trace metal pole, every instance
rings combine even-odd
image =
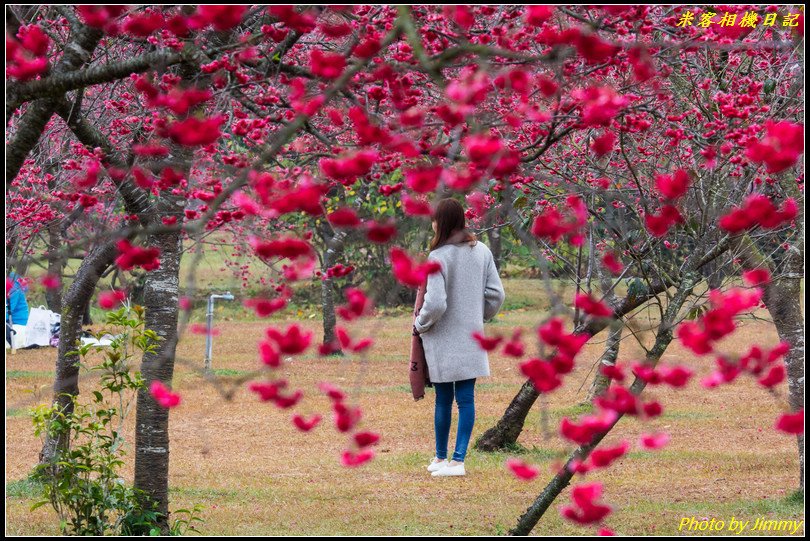
[[[207,321],[206,348],[204,362],[204,368],[206,372],[210,372],[212,368],[212,351],[213,347],[212,336],[213,326],[214,304],[215,299],[234,300],[234,297],[229,291],[224,294],[213,294],[209,296],[206,315]]]
[[[213,317],[213,308],[214,304],[213,299],[213,295],[211,295],[208,300],[207,305],[207,314],[206,312],[207,322],[206,345],[204,364],[205,372],[211,372],[212,339]]]
[[[8,321],[7,325],[9,326],[10,330],[9,335],[10,343],[11,355],[15,355],[16,353],[15,335],[16,333],[13,326],[13,318],[9,308],[8,315]]]
[[[15,338],[16,332],[13,326],[13,318],[11,310],[10,301],[10,297],[13,290],[13,285],[12,288],[7,294],[5,299],[6,305],[6,310],[8,319],[7,324],[10,329],[9,336],[11,355],[16,355],[16,342]]]

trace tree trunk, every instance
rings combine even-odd
[[[323,327],[324,333],[323,344],[336,343],[335,329],[336,325],[336,317],[334,303],[334,299],[333,282],[331,278],[327,278],[322,280],[321,284],[323,320]],[[342,352],[334,351],[334,356]]]
[[[531,380],[526,380],[496,425],[486,431],[476,440],[474,448],[481,451],[493,451],[500,450],[515,444],[521,432],[528,414],[539,394]]]
[[[605,350],[598,362],[595,375],[587,396],[586,403],[591,403],[595,398],[603,395],[609,386],[611,379],[604,375],[601,370],[603,366],[615,366],[619,351],[623,327],[622,325],[618,324],[611,328],[609,333]]]
[[[501,227],[494,227],[488,231],[489,245],[490,250],[493,256],[497,271],[501,272],[502,258],[502,246]],[[497,211],[492,214],[491,222],[497,222],[499,215]],[[487,225],[493,225],[491,223]]]
[[[324,277],[321,282],[323,325],[324,335],[323,344],[333,343],[337,342],[335,333],[336,321],[333,278],[326,278],[326,270],[336,264],[338,256],[342,251],[345,234],[342,230],[332,235],[324,223],[319,230],[326,246],[323,256],[322,272]],[[343,355],[343,351],[339,349],[331,353],[331,355]]]
[[[92,249],[79,267],[73,282],[65,294],[62,303],[59,346],[58,347],[54,388],[54,405],[67,414],[71,413],[73,406],[71,398],[79,393],[78,380],[79,374],[78,357],[68,354],[75,350],[82,328],[82,318],[102,274],[113,262],[118,253],[114,242],[98,246]],[[40,454],[40,463],[52,462],[58,450],[67,448],[69,444],[69,434],[62,433],[47,437]]]
[[[82,318],[82,325],[92,325],[93,323],[90,311],[90,304],[89,301],[85,307]]]
[[[784,360],[788,379],[789,402],[792,411],[804,410],[805,347],[804,336],[804,321],[801,305],[801,281],[803,277],[803,255],[793,246],[790,251],[786,264],[786,273],[774,282],[773,293],[774,299],[766,304],[774,320],[780,339],[790,344],[791,348]],[[805,489],[804,462],[804,433],[797,435],[797,445],[800,465],[799,480],[799,489],[803,494]]]
[[[774,274],[773,280],[763,287],[763,301],[772,318],[780,340],[790,344],[790,350],[784,359],[788,382],[789,404],[792,411],[802,410],[804,406],[805,347],[804,336],[804,319],[801,304],[802,294],[801,281],[804,275],[803,251],[799,248],[802,243],[796,243],[789,248],[783,266],[775,272],[755,245],[748,235],[737,238],[735,246],[736,251],[745,269],[765,268]],[[800,434],[796,436],[799,456],[799,490],[804,494],[804,434]]]
[[[161,339],[155,351],[144,353],[140,370],[145,385],[138,393],[136,420],[135,488],[142,490],[150,502],[155,504],[155,511],[159,514],[157,524],[163,535],[169,534],[169,410],[159,405],[150,394],[150,386],[157,379],[169,388],[173,378],[176,348],[178,339],[179,281],[183,234],[179,230],[148,235],[148,245],[160,249],[160,268],[146,273],[143,291],[146,328],[156,333]],[[160,225],[163,218],[174,216],[179,224],[183,222],[186,199],[164,192],[141,220],[150,225]],[[210,81],[210,76],[200,74],[199,66],[192,62],[179,64],[177,73],[184,83],[204,88]],[[190,175],[194,161],[194,150],[174,144],[171,152],[181,166],[185,175]],[[213,34],[212,43],[224,43],[234,34],[230,31]],[[188,17],[195,9],[187,4],[180,9]],[[189,116],[202,111],[200,106],[189,112]],[[148,527],[141,534],[149,534]]]
[[[182,250],[181,235],[178,231],[149,235],[148,245],[160,249],[160,267],[148,273],[144,290],[146,328],[155,332],[162,338],[155,351],[145,353],[142,359],[141,372],[145,385],[138,393],[136,417],[135,458],[135,487],[144,491],[149,499],[157,504],[156,511],[161,514],[157,523],[164,535],[168,533],[168,483],[169,461],[169,435],[168,430],[169,410],[159,405],[148,390],[153,381],[159,380],[169,387],[172,383],[177,336],[180,261]],[[177,214],[178,206],[162,215]],[[170,205],[173,201],[161,201],[160,206]]]
[[[26,158],[31,150],[37,144],[46,125],[54,113],[54,101],[42,99],[37,101],[30,105],[19,121],[19,126],[12,140],[7,144],[6,157],[6,186],[8,187],[17,176]]]
[[[62,290],[61,281],[65,264],[65,259],[58,254],[59,249],[62,244],[62,239],[60,233],[60,229],[57,222],[54,221],[47,226],[48,243],[47,250],[48,274],[60,278],[60,286],[56,288],[47,288],[45,291],[46,302],[49,309],[54,312],[62,314]]]

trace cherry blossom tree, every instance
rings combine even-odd
[[[15,266],[43,260],[50,270],[46,286],[58,292],[67,259],[81,257],[79,269],[61,296],[62,327],[53,400],[67,412],[79,390],[77,368],[69,356],[100,278],[111,272],[124,283],[133,270],[143,274],[147,326],[163,339],[158,351],[144,355],[141,370],[147,385],[138,395],[135,484],[157,502],[166,528],[168,513],[168,411],[183,402],[170,390],[175,362],[175,347],[184,332],[196,332],[187,319],[201,244],[209,234],[232,235],[237,251],[263,260],[274,273],[246,303],[262,317],[284,308],[294,282],[319,281],[325,323],[320,355],[342,351],[363,356],[373,349],[373,336],[357,336],[347,324],[419,285],[436,268],[415,253],[425,247],[434,203],[444,196],[465,198],[471,226],[489,234],[495,252],[507,233],[534,252],[553,311],[535,326],[537,354],[528,353],[520,335],[477,338],[490,351],[503,343],[528,378],[502,417],[476,444],[494,450],[516,440],[535,400],[563,384],[585,342],[608,328],[611,335],[593,399],[599,412],[578,421],[565,419],[559,433],[574,444],[571,456],[511,532],[527,534],[574,476],[609,464],[630,446],[596,448],[624,414],[654,419],[664,406],[639,397],[647,385],[684,386],[691,375],[684,367],[657,364],[676,337],[698,355],[717,354],[718,375],[707,388],[750,372],[771,390],[787,377],[790,415],[803,415],[803,321],[797,297],[803,272],[803,26],[742,26],[679,24],[688,8],[661,6],[197,6],[13,6],[7,7],[7,224],[7,256]],[[270,325],[257,348],[257,371],[244,381],[258,399],[291,410],[305,394],[276,376],[283,355],[298,355],[313,345],[313,336],[293,323],[285,328]],[[714,341],[734,331],[734,320],[764,301],[786,346],[734,360],[715,350]],[[336,430],[350,439],[339,459],[349,468],[371,461],[378,434],[358,431],[362,413],[342,390],[325,381],[320,388],[332,401]],[[611,511],[600,499],[601,485],[576,486],[563,516],[579,524],[601,524]],[[619,345],[635,339],[647,350],[630,383]],[[194,258],[188,291],[180,291],[180,259],[185,250]],[[658,313],[655,324],[643,330],[632,321],[636,310],[651,307]],[[47,441],[41,459],[47,462],[70,443],[64,436]],[[786,9],[762,8],[728,7],[730,13],[786,16]],[[576,289],[574,298],[562,294],[550,275],[551,264]],[[291,414],[291,422],[303,432],[314,429],[322,419]],[[795,435],[803,458],[803,436],[793,417],[784,417],[780,428]],[[537,477],[532,465],[511,461],[508,468],[524,479]],[[112,307],[126,295],[122,288],[98,298],[103,307]],[[388,282],[369,279],[371,268],[390,271]],[[641,445],[658,448],[665,436],[648,434]],[[228,399],[234,391],[212,377],[215,389]],[[736,287],[743,272],[749,288]],[[691,8],[701,19],[707,8]],[[773,370],[783,358],[785,373]]]

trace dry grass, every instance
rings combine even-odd
[[[514,479],[503,466],[509,453],[485,454],[469,449],[466,478],[433,479],[424,469],[434,454],[432,389],[424,402],[412,402],[406,369],[411,322],[408,316],[380,318],[352,325],[353,335],[374,334],[377,343],[367,359],[299,357],[281,369],[293,388],[302,388],[307,395],[295,412],[325,414],[324,422],[310,434],[299,433],[290,422],[291,413],[259,402],[242,386],[228,402],[189,365],[177,365],[175,384],[184,401],[171,415],[171,509],[204,504],[205,534],[254,535],[304,534],[309,535],[481,535],[505,533],[536,496],[570,447],[553,434],[560,417],[579,415],[590,368],[600,353],[599,339],[585,348],[564,388],[539,402],[530,414],[520,440],[524,459],[542,466],[543,474],[530,484]],[[606,523],[620,534],[676,534],[681,517],[731,519],[804,519],[803,503],[785,499],[797,485],[798,461],[794,439],[770,429],[784,405],[748,380],[707,392],[694,381],[684,390],[651,388],[645,395],[663,402],[666,414],[645,424],[624,418],[605,443],[626,438],[635,443],[642,431],[666,430],[673,439],[665,449],[655,452],[635,451],[607,470],[586,476],[605,483],[605,500],[616,508]],[[50,507],[29,511],[35,495],[23,481],[34,465],[40,445],[25,414],[26,407],[48,399],[53,375],[54,350],[22,351],[7,359],[6,462],[7,534],[57,534],[58,523]],[[315,388],[322,379],[341,385],[365,412],[361,427],[382,434],[375,459],[359,469],[342,468],[338,459],[349,438],[334,429],[328,402]],[[499,418],[523,381],[514,359],[490,354],[492,377],[478,381],[473,441]],[[220,325],[221,335],[215,338],[215,366],[225,381],[258,368],[256,345],[266,324],[255,322],[231,322]],[[749,321],[725,346],[740,352],[753,341],[771,346],[778,341],[771,324]],[[562,521],[558,509],[570,496],[567,489],[535,529],[535,534],[577,535],[593,532]],[[531,327],[544,313],[528,302],[502,316],[488,331],[508,333],[515,326]],[[709,358],[696,358],[674,343],[662,361],[687,364],[702,378],[712,370]],[[202,336],[187,336],[177,354],[201,366],[204,341]],[[534,297],[537,281],[508,281],[507,294],[513,299]],[[622,360],[641,358],[641,349],[628,340],[623,347]],[[318,321],[303,321],[303,326],[318,332]],[[457,418],[455,412],[450,441],[452,453]],[[132,479],[131,452],[126,477]],[[93,383],[87,378],[81,386],[88,390]],[[128,442],[134,441],[130,418]]]

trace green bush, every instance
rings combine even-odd
[[[41,487],[42,497],[31,509],[50,504],[59,516],[61,533],[69,535],[129,535],[145,531],[159,535],[158,521],[160,517],[155,505],[145,493],[127,484],[119,473],[125,454],[122,432],[124,421],[135,402],[138,390],[145,386],[140,372],[131,369],[135,354],[154,352],[160,337],[153,331],[144,328],[144,309],[134,304],[106,314],[106,327],[97,337],[107,333],[115,335],[110,346],[83,345],[73,353],[81,359],[76,361],[85,371],[100,372],[100,389],[92,391],[89,403],[82,403],[74,396],[69,397],[73,409],[64,410],[58,405],[39,405],[32,413],[36,436],[68,439],[69,443],[58,448],[53,461],[35,466],[31,479]],[[187,531],[195,531],[194,523],[203,520],[196,516],[199,510],[196,506],[192,511],[178,510],[181,517],[174,521],[170,533],[182,534]],[[96,366],[88,366],[87,357],[94,352],[102,352],[102,362]]]

